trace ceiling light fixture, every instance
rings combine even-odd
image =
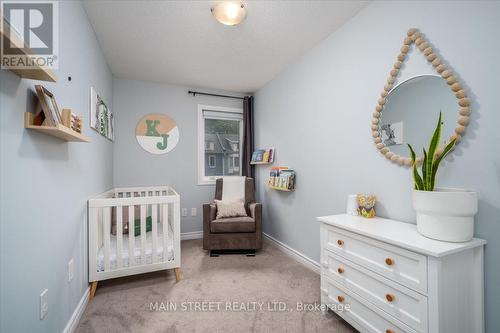
[[[236,25],[240,23],[245,19],[246,15],[246,11],[244,6],[242,3],[235,1],[222,1],[210,9],[215,18],[221,23],[225,25]]]

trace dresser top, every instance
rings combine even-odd
[[[486,240],[474,238],[471,241],[459,243],[447,242],[435,240],[425,237],[418,233],[416,225],[393,220],[376,217],[371,219],[344,214],[318,217],[318,221],[349,231],[410,250],[419,253],[435,257],[439,257],[447,255],[486,244]]]

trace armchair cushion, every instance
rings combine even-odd
[[[246,216],[242,217],[234,217],[215,219],[210,222],[210,231],[213,233],[251,233],[256,231],[255,221],[253,218]]]
[[[248,216],[243,201],[229,201],[215,200],[217,208],[217,212],[216,217],[218,219],[222,218],[237,217],[241,217]]]

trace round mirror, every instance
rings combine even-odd
[[[404,81],[397,85],[388,93],[378,126],[381,143],[393,153],[403,157],[410,157],[409,149],[407,144],[411,144],[419,155],[423,154],[422,149],[427,147],[430,139],[436,127],[440,110],[442,114],[442,145],[454,132],[457,119],[457,100],[447,83],[441,76],[429,74],[413,77]]]

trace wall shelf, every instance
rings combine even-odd
[[[49,69],[38,66],[31,69],[8,69],[17,75],[22,78],[53,82],[57,82],[57,76]],[[3,15],[0,15],[1,19],[0,26],[0,38],[2,38],[4,43],[9,43],[20,49],[20,50],[24,48],[24,42],[15,35],[15,33],[10,34],[9,28],[4,30],[5,23]],[[33,55],[28,51],[23,51],[23,55],[29,56]]]
[[[271,147],[267,148],[262,148],[256,149],[253,151],[250,163],[252,165],[259,165],[272,164],[274,160],[275,153],[275,149],[274,147]]]
[[[25,112],[24,117],[24,127],[27,129],[38,131],[48,135],[56,137],[65,141],[72,142],[89,142],[89,139],[85,136],[61,124],[57,124],[56,126],[41,126],[33,125],[33,120],[34,114],[29,112]]]
[[[276,190],[288,192],[292,192],[295,190],[293,189],[289,189],[278,187],[273,186],[269,186],[269,188]]]

